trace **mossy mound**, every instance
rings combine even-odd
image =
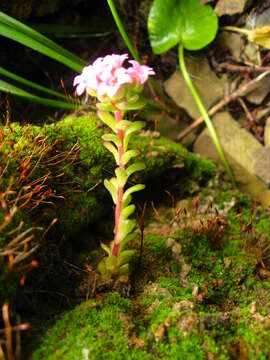
[[[18,209],[12,220],[1,233],[0,240],[0,249],[4,250],[13,238],[8,234],[23,222],[24,226],[19,228],[21,232],[42,227],[34,238],[42,238],[41,234],[46,233],[42,240],[32,246],[39,245],[39,249],[36,253],[42,270],[40,275],[41,279],[48,268],[53,273],[52,267],[48,266],[48,262],[53,262],[54,255],[51,250],[56,254],[59,250],[59,242],[64,249],[67,240],[73,238],[83,229],[90,224],[96,223],[108,213],[112,213],[112,204],[109,194],[104,188],[103,183],[104,179],[112,177],[115,166],[112,156],[104,147],[101,139],[104,129],[93,114],[87,114],[79,117],[71,116],[53,125],[48,125],[44,127],[34,126],[21,126],[15,123],[9,128],[4,126],[1,130],[0,162],[7,164],[1,177],[0,192],[5,193],[7,189],[13,191],[5,198],[10,209],[15,203]],[[169,183],[174,183],[176,190],[180,193],[188,192],[192,184],[205,181],[215,173],[215,166],[210,162],[201,160],[186,150],[182,146],[165,139],[154,139],[150,136],[136,136],[130,146],[140,150],[140,160],[145,163],[146,169],[143,174],[136,175],[131,181],[138,181],[151,184],[148,191],[145,195],[149,197],[155,197],[154,191],[161,192],[167,188]],[[8,257],[1,257],[2,277],[9,282],[13,282],[13,276],[7,267]],[[0,284],[0,301],[10,297],[5,288],[15,289],[7,283],[4,286],[2,278]],[[14,273],[16,280],[24,275],[24,267],[19,266]],[[0,225],[6,216],[4,211],[0,211]],[[21,246],[18,250],[23,253],[25,247]],[[181,179],[178,184],[175,180],[176,176]],[[51,222],[55,225],[50,227]]]
[[[134,260],[132,279],[133,292],[129,300],[116,294],[110,294],[94,301],[83,303],[63,316],[45,334],[38,349],[32,352],[31,360],[87,358],[92,359],[236,359],[270,359],[269,339],[270,311],[270,271],[267,269],[270,265],[267,259],[270,231],[267,211],[253,205],[249,199],[234,192],[223,192],[210,202],[209,194],[199,202],[196,198],[179,202],[175,208],[161,207],[155,209],[155,215],[148,217],[145,232],[143,256]]]

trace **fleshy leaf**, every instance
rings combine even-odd
[[[118,122],[117,121],[116,128],[118,130],[124,130],[128,127],[130,126],[131,122],[127,120],[122,120]]]
[[[131,233],[124,238],[119,245],[119,250],[120,252],[124,249],[128,242],[132,240],[136,237],[136,233],[134,232]]]
[[[103,243],[101,241],[101,247],[108,255],[109,257],[111,254],[111,252],[109,247]]]
[[[217,17],[213,9],[208,5],[202,5],[199,0],[154,0],[153,4],[150,11],[148,19],[148,29],[150,41],[154,54],[162,54],[179,43],[182,43],[184,47],[189,50],[197,50],[201,49],[210,43],[215,38],[218,27],[218,22]]]
[[[105,141],[104,145],[108,151],[109,150],[112,153],[114,157],[117,164],[118,166],[119,164],[119,157],[118,152],[116,148],[112,143],[106,142]]]
[[[120,267],[121,266],[125,264],[129,263],[130,260],[135,253],[135,251],[133,250],[126,250],[122,252],[119,255],[118,263]]]
[[[109,141],[113,142],[118,148],[121,144],[121,142],[119,138],[114,134],[104,134],[102,137],[103,140],[107,142]]]
[[[133,110],[137,110],[141,109],[145,106],[147,102],[145,98],[140,97],[139,100],[133,103],[131,103],[127,101],[122,102],[117,104],[117,107],[121,110],[128,111]]]
[[[118,186],[120,187],[124,187],[128,178],[128,176],[126,170],[118,167],[117,169],[116,167],[115,173],[117,178]]]
[[[134,220],[124,220],[119,223],[119,225],[118,232],[116,237],[116,241],[119,243],[121,243],[121,242],[128,234],[132,232],[136,225],[136,221]]]
[[[109,113],[106,111],[99,110],[97,113],[97,114],[102,121],[103,122],[112,129],[115,133],[117,132],[116,127],[116,121],[114,117]]]
[[[128,175],[129,176],[135,172],[138,171],[144,170],[145,169],[145,165],[146,164],[142,163],[136,162],[138,163],[135,163],[130,166],[126,169],[126,171]]]
[[[145,126],[145,122],[141,121],[135,121],[127,128],[125,132],[124,143],[124,147],[125,151],[127,150],[130,138],[133,132],[139,131]]]
[[[145,185],[141,184],[137,184],[133,186],[126,190],[123,195],[123,203],[128,197],[128,196],[135,192],[143,190],[145,187]]]
[[[106,179],[104,181],[104,185],[105,187],[110,193],[112,197],[114,204],[118,203],[117,202],[118,195],[117,188],[116,188],[111,180],[110,181]]]
[[[137,121],[133,122],[127,129],[126,128],[125,135],[128,135],[134,132],[139,131],[145,126],[145,122],[143,121]]]
[[[96,105],[97,108],[103,111],[115,111],[115,108],[109,103],[98,102]]]
[[[127,151],[126,151],[123,155],[121,159],[121,161],[124,165],[128,163],[130,159],[139,155],[139,151],[137,150],[129,150]]]
[[[131,195],[127,196],[127,197],[123,199],[122,204],[122,208],[124,208],[128,206],[132,199]]]
[[[136,210],[135,205],[131,204],[133,205],[130,205],[124,208],[121,212],[121,221],[123,218],[123,220],[128,218],[135,210],[135,208]]]

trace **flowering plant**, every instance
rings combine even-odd
[[[86,92],[98,99],[97,107],[98,109],[97,114],[103,123],[105,123],[113,132],[103,135],[104,145],[114,156],[117,166],[115,170],[115,177],[104,181],[105,186],[111,195],[115,206],[114,215],[115,219],[114,232],[114,239],[109,246],[101,244],[108,256],[101,261],[98,268],[104,278],[108,278],[114,276],[118,276],[123,279],[126,278],[129,270],[129,262],[135,251],[125,249],[127,243],[135,237],[134,229],[136,225],[135,220],[129,219],[130,215],[135,211],[135,206],[131,202],[131,194],[144,188],[144,184],[136,184],[125,190],[125,187],[128,179],[134,172],[142,170],[146,167],[140,162],[135,162],[127,167],[128,162],[138,155],[138,150],[128,150],[129,141],[132,135],[144,127],[144,121],[131,121],[124,119],[128,110],[137,110],[143,108],[146,102],[141,93],[143,89],[143,85],[147,80],[149,76],[155,74],[152,68],[145,65],[140,65],[136,60],[129,60],[131,66],[126,68],[122,65],[129,56],[126,54],[121,55],[113,54],[96,60],[93,64],[88,66],[83,69],[82,74],[75,77],[74,84],[78,96]]]

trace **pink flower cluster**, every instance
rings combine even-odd
[[[133,60],[128,61],[132,65],[128,68],[124,68],[123,65],[124,61],[129,58],[127,54],[120,55],[112,54],[113,55],[108,55],[103,58],[98,58],[93,64],[88,66],[83,69],[82,74],[75,77],[73,85],[76,86],[76,91],[78,95],[84,94],[83,92],[88,90],[90,94],[112,98],[117,95],[124,84],[132,84],[137,85],[144,84],[147,80],[149,75],[154,75],[155,73],[152,68],[145,65],[140,65],[137,61]]]

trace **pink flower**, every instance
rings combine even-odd
[[[133,80],[134,81],[138,84],[144,84],[148,79],[149,75],[155,75],[155,73],[153,69],[145,65],[140,65],[137,61],[133,60],[131,60],[128,62],[132,64],[132,67],[131,67],[127,69],[128,73],[132,76]]]
[[[78,95],[80,95],[87,90],[94,95],[112,98],[116,96],[124,85],[125,84],[132,84],[136,85],[145,83],[147,80],[149,75],[155,74],[153,70],[147,66],[141,65],[135,61],[129,61],[133,66],[127,69],[122,66],[124,62],[128,57],[127,53],[122,55],[113,54],[112,55],[108,55],[103,58],[96,59],[93,64],[84,68],[81,75],[75,77],[73,85],[76,86],[76,91]]]

